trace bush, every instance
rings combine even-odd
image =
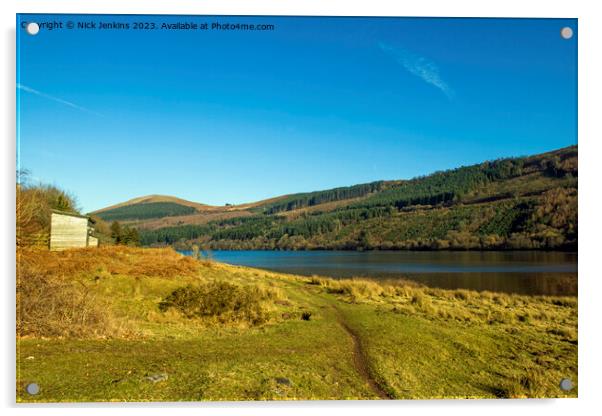
[[[172,307],[188,318],[213,318],[223,323],[228,322],[246,322],[253,325],[257,325],[266,322],[269,317],[266,301],[278,297],[272,290],[254,286],[241,286],[223,281],[218,281],[196,286],[190,285],[176,289],[159,303],[159,309],[164,312]]]
[[[49,238],[51,210],[55,209],[63,211],[78,213],[76,199],[68,193],[54,186],[40,184],[40,185],[31,186],[22,182],[16,185],[16,243],[17,247],[33,246],[47,246]],[[20,177],[22,181],[27,178]]]

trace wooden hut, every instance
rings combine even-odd
[[[94,221],[89,217],[77,214],[53,210],[51,214],[50,243],[50,250],[62,250],[72,248],[77,248],[93,246],[98,246],[98,238],[92,235],[94,231]]]

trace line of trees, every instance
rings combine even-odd
[[[111,223],[110,229],[111,237],[114,243],[118,245],[131,245],[136,246],[140,245],[140,238],[138,230],[134,227],[130,227],[126,225],[121,225],[117,220]]]
[[[309,207],[330,202],[362,197],[372,193],[378,192],[385,188],[386,186],[384,181],[371,182],[373,183],[362,184],[346,187],[341,187],[323,191],[295,194],[270,204],[265,205],[260,208],[262,212],[268,215],[286,211],[290,211],[301,208]]]
[[[334,212],[305,214],[291,221],[283,217],[270,217],[258,216],[212,223],[200,226],[173,227],[156,230],[142,230],[141,240],[144,245],[169,244],[186,247],[196,242],[214,249],[507,249],[566,248],[577,245],[577,209],[576,190],[571,188],[554,188],[540,195],[526,198],[513,198],[486,204],[442,206],[403,211],[390,207],[342,209]]]

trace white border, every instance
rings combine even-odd
[[[386,1],[382,0],[287,0],[232,1],[228,0],[174,0],[167,2],[135,0],[103,0],[79,2],[72,0],[2,0],[2,63],[1,94],[3,141],[0,185],[2,189],[0,254],[4,273],[1,277],[3,312],[1,342],[3,370],[0,383],[3,406],[8,408],[8,414],[79,415],[83,412],[94,415],[110,412],[164,416],[166,411],[179,414],[207,414],[242,413],[255,415],[319,413],[323,414],[341,411],[355,416],[374,411],[384,414],[399,414],[403,412],[414,412],[422,414],[499,415],[531,413],[544,413],[548,415],[591,414],[602,407],[600,387],[602,345],[600,331],[600,303],[596,297],[602,294],[602,280],[596,260],[602,231],[600,225],[600,153],[602,134],[600,126],[602,89],[600,83],[602,68],[599,43],[602,38],[601,17],[593,1],[543,1],[507,0],[503,1],[445,0]],[[554,400],[410,401],[389,403],[349,402],[153,404],[141,405],[95,405],[90,409],[82,409],[91,405],[56,406],[15,406],[14,269],[15,86],[15,16],[17,12],[44,13],[202,14],[396,16],[533,17],[579,17],[579,155],[580,169],[579,215],[580,221],[579,280],[579,399]]]

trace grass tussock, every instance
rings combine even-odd
[[[451,290],[425,287],[407,280],[380,282],[363,279],[352,279],[338,280],[313,276],[306,283],[322,287],[326,293],[334,294],[352,303],[383,303],[392,305],[392,312],[408,315],[419,315],[430,320],[441,320],[454,321],[466,324],[487,325],[525,325],[548,328],[552,322],[557,326],[547,332],[556,335],[568,341],[576,342],[575,324],[577,317],[577,297],[527,296],[502,293],[480,292],[463,289]]]
[[[281,294],[276,290],[258,285],[244,286],[223,281],[216,281],[198,285],[189,285],[178,288],[171,293],[159,303],[159,309],[164,312],[173,308],[188,318],[203,318],[222,323],[247,323],[251,325],[263,324],[269,320],[272,302],[281,300]]]
[[[367,300],[377,300],[389,297],[408,295],[413,288],[421,287],[419,284],[408,280],[402,280],[382,283],[367,279],[358,278],[337,280],[335,279],[313,276],[307,280],[308,284],[320,286],[328,293],[347,296],[353,302],[359,302]]]
[[[507,381],[498,392],[498,395],[503,398],[510,398],[514,399],[521,398],[541,398],[550,397],[548,390],[547,391],[548,378],[544,372],[538,369],[528,369],[521,374],[514,376]]]

